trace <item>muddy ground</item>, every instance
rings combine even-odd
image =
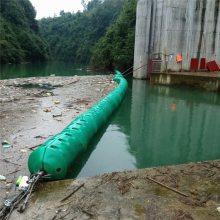
[[[28,157],[30,153],[49,138],[61,131],[77,116],[84,112],[114,88],[116,84],[112,81],[113,75],[107,76],[89,76],[85,77],[81,76],[67,77],[49,77],[0,80],[0,142],[6,145],[0,147],[0,174],[7,180],[0,180],[0,202],[16,190],[14,184],[19,175],[29,175],[27,164]]]
[[[24,214],[14,211],[10,219],[22,220],[37,219],[53,220],[58,219],[63,219],[70,220],[75,219],[79,220],[90,219],[94,219],[107,220],[111,219],[116,220],[120,219],[129,220],[133,219],[138,220],[142,219],[151,220],[216,220],[220,219],[220,189],[220,160],[210,162],[194,163],[183,165],[154,168],[123,172],[115,172],[94,177],[72,180],[58,181],[47,183],[42,183],[35,192]]]

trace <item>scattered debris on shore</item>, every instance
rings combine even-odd
[[[13,212],[11,219],[23,220],[28,219],[88,219],[149,219],[178,220],[182,219],[187,220],[212,220],[216,220],[220,218],[220,212],[218,211],[220,206],[220,160],[216,161],[210,161],[198,163],[192,163],[185,165],[170,166],[137,170],[133,171],[115,172],[88,178],[41,183],[32,198],[25,213],[21,214],[16,211]]]
[[[0,202],[15,192],[14,183],[19,175],[28,175],[27,162],[29,154],[48,139],[62,130],[76,117],[87,110],[98,101],[115,88],[116,84],[112,80],[114,75],[107,75],[103,76],[85,76],[63,77],[38,77],[14,79],[0,80],[0,140],[2,144],[0,147],[0,173],[1,177],[0,184]]]

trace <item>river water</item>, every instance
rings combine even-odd
[[[220,94],[209,92],[188,87],[171,87],[152,85],[147,81],[139,80],[134,80],[130,77],[128,78],[129,87],[125,98],[120,106],[112,116],[106,126],[95,136],[88,149],[76,162],[70,176],[91,176],[108,172],[130,169],[179,164],[197,161],[220,159]],[[1,72],[1,79],[5,78],[9,78],[33,76],[47,76],[53,74],[58,76],[97,74],[93,72],[80,71],[79,68],[70,64],[32,65],[10,65],[2,67]]]
[[[79,174],[81,176],[93,175],[105,172],[127,169],[132,169],[150,167],[165,165],[172,165],[198,161],[220,159],[220,94],[208,92],[187,87],[171,87],[152,85],[147,81],[129,79],[129,88],[122,104],[110,120],[110,122],[101,138],[99,136],[92,153],[83,168]]]
[[[103,72],[84,71],[81,69],[85,66],[81,65],[74,65],[71,63],[54,62],[50,62],[48,63],[34,63],[14,64],[0,65],[0,79],[18,78],[27,77],[41,77],[53,75],[58,76],[64,76],[85,75],[94,75],[94,74],[98,75],[107,73]]]

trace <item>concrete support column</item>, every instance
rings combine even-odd
[[[149,29],[151,25],[150,19],[148,18],[151,18],[152,0],[138,0],[137,9],[136,26],[135,41],[134,62],[134,70],[144,65],[145,65],[145,66],[141,68],[136,71],[134,71],[133,77],[136,78],[141,79],[145,79],[147,76],[147,67],[145,64],[147,63],[148,56],[149,36]]]
[[[175,0],[138,0],[137,7],[135,40],[134,59],[134,78],[142,79],[147,78],[147,64],[149,56],[159,54],[162,61],[161,71],[188,71],[189,69],[191,58],[206,58],[207,61],[214,60],[220,65],[220,0],[183,0],[179,1]],[[183,60],[181,63],[177,63],[175,56],[180,53],[182,54]]]

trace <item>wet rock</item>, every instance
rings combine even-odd
[[[57,112],[53,113],[53,115],[54,119],[56,117],[61,117],[62,116],[62,112]]]
[[[46,95],[48,96],[52,96],[52,93],[47,92]]]
[[[2,145],[9,145],[9,142],[5,140],[3,142],[2,140]]]
[[[51,112],[51,109],[47,108],[42,110],[45,112]]]
[[[60,101],[56,100],[58,101],[54,101],[54,104],[60,104]]]
[[[26,98],[24,99],[26,100],[35,100],[35,98],[28,97]]]
[[[63,120],[60,118],[55,118],[55,120],[61,122]]]
[[[8,142],[5,140],[3,141],[2,142],[2,147],[5,148],[13,148],[13,145],[12,145]]]

